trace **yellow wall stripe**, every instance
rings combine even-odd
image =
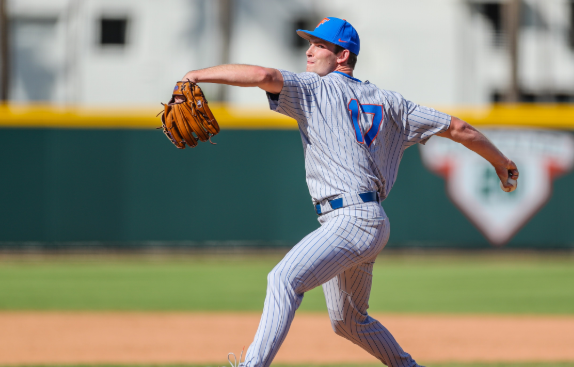
[[[529,127],[536,128],[567,129],[574,129],[574,105],[558,105],[528,104],[506,105],[499,104],[490,107],[482,108],[446,108],[441,110],[445,112],[458,117],[473,125],[482,126],[486,125],[501,126]]]
[[[161,111],[161,106],[157,108],[124,109],[104,108],[63,108],[45,105],[1,105],[0,110],[0,127],[11,128],[81,128],[96,129],[100,128],[109,129],[151,129],[161,125],[160,118],[154,116]],[[574,105],[526,105],[498,105],[481,108],[474,107],[466,108],[438,108],[440,110],[458,117],[474,125],[480,126],[549,128],[556,129],[574,129]],[[211,103],[210,106],[222,129],[297,129],[297,125],[294,120],[264,108],[243,108],[227,105]]]

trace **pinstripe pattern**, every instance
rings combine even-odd
[[[306,177],[311,196],[314,204],[335,198],[345,193],[378,191],[383,200],[387,197],[396,179],[399,163],[406,148],[417,143],[424,143],[433,135],[447,129],[450,123],[450,116],[430,108],[418,105],[403,98],[400,94],[377,88],[373,83],[365,82],[336,73],[321,77],[314,73],[295,74],[281,69],[284,80],[284,86],[278,98],[269,98],[271,109],[297,120],[302,138],[305,156]],[[369,148],[357,142],[347,105],[352,98],[363,104],[383,105],[383,122],[377,137]],[[359,113],[359,122],[363,132],[367,132],[372,124],[373,114]]]
[[[281,70],[284,80],[284,87],[279,95],[268,94],[271,109],[297,119],[303,143],[307,183],[314,204],[319,203],[329,209],[327,200],[339,197],[351,198],[362,192],[378,191],[382,199],[386,198],[396,179],[400,160],[405,149],[417,143],[425,143],[431,136],[448,128],[450,116],[429,108],[420,106],[404,99],[400,94],[379,89],[372,84],[336,73],[321,77],[313,73],[296,74]],[[306,292],[322,284],[333,329],[335,333],[355,343],[387,365],[394,367],[418,366],[408,353],[404,352],[388,330],[367,313],[374,260],[387,243],[390,232],[389,221],[382,207],[376,202],[364,203],[349,199],[343,208],[329,211],[319,217],[320,227],[300,241],[268,275],[268,284],[263,313],[255,338],[247,352],[245,367],[269,367],[285,338],[296,312]],[[362,105],[382,105],[383,119],[376,138],[369,144],[375,132],[361,144],[348,108],[352,98]],[[379,108],[374,106],[367,109],[376,113],[356,113],[361,135],[369,131]]]
[[[368,302],[372,278],[372,269],[376,256],[386,245],[390,232],[390,225],[385,213],[378,203],[373,202],[345,207],[319,217],[320,227],[300,241],[268,275],[268,284],[263,313],[255,338],[246,355],[245,366],[269,366],[287,335],[296,311],[300,305],[306,292],[322,284],[333,328],[336,333],[358,345],[387,365],[395,367],[418,366],[408,353],[404,352],[387,329],[367,314]]]

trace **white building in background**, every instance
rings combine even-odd
[[[229,62],[255,64],[302,72],[305,68],[305,43],[296,36],[295,29],[302,27],[311,29],[325,16],[343,17],[355,26],[361,37],[361,49],[355,74],[358,79],[367,79],[382,88],[394,90],[417,102],[435,106],[487,104],[500,97],[509,81],[510,68],[501,27],[501,1],[452,0],[355,0],[350,7],[347,0],[232,0]],[[12,53],[11,100],[21,102],[43,102],[89,106],[138,105],[155,105],[167,99],[174,83],[188,70],[220,64],[222,60],[222,33],[218,20],[221,0],[8,0]],[[520,38],[520,78],[525,100],[574,102],[574,0],[524,0]],[[258,89],[227,88],[229,102],[252,105],[266,105],[265,95]],[[207,87],[207,93],[215,97],[216,87]]]

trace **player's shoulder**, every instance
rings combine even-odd
[[[320,76],[317,74],[313,72],[307,72],[297,73],[281,69],[277,69],[282,75],[285,81],[305,81],[312,80],[316,81],[320,80]]]
[[[377,88],[379,92],[385,103],[390,105],[391,107],[396,106],[394,107],[398,107],[407,102],[408,102],[402,94],[398,92],[392,90],[381,88]]]
[[[390,101],[397,102],[402,102],[404,99],[403,95],[400,93],[395,91],[384,89],[380,89],[382,94]]]

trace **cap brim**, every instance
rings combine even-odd
[[[307,40],[311,40],[312,37],[317,37],[313,35],[312,32],[306,30],[302,30],[300,29],[295,32],[299,35],[299,36]]]

